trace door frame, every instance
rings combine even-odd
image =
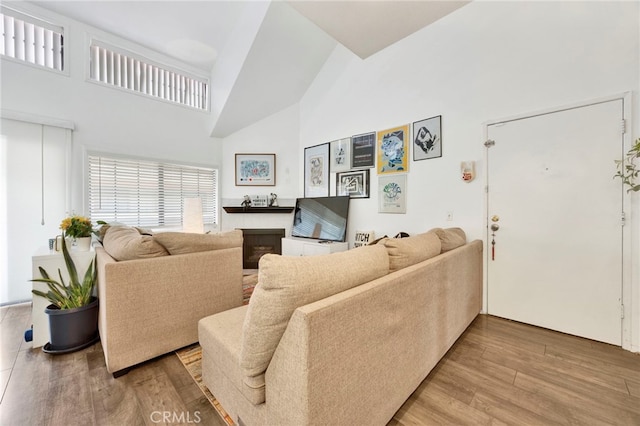
[[[632,297],[632,295],[640,295],[640,263],[635,254],[640,252],[640,218],[633,211],[640,211],[637,200],[632,200],[631,195],[624,190],[622,203],[626,219],[622,231],[622,304],[624,308],[624,315],[622,319],[622,348],[634,352],[640,352],[640,296]],[[563,111],[616,100],[623,100],[623,117],[626,130],[623,135],[623,151],[626,152],[631,148],[633,139],[631,133],[633,128],[631,120],[632,91],[617,94],[521,114],[486,121],[482,124],[483,138],[483,159],[485,166],[483,206],[483,237],[485,252],[483,279],[483,305],[482,312],[487,314],[488,304],[488,264],[490,260],[489,219],[488,205],[490,164],[488,152],[490,148],[484,147],[484,143],[488,140],[489,126]]]

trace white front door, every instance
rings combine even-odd
[[[614,160],[623,157],[623,138],[621,127],[623,116],[623,100],[618,99],[495,124],[488,125],[488,139],[496,143],[488,149],[487,226],[499,225],[497,232],[489,231],[487,246],[487,310],[490,314],[621,346],[622,248],[622,233],[623,189],[620,179],[613,179],[616,170]]]

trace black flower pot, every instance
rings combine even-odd
[[[52,354],[73,352],[82,349],[91,345],[99,340],[98,325],[98,312],[99,304],[97,298],[93,297],[89,304],[82,307],[70,309],[60,309],[54,305],[49,305],[44,311],[49,316],[50,338],[50,342],[44,345],[43,351]]]

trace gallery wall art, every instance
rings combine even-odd
[[[377,170],[378,174],[396,173],[405,173],[409,171],[409,124],[377,132]]]
[[[324,197],[329,196],[329,143],[322,144],[305,148],[304,165],[304,196],[308,198],[315,197]]]
[[[336,177],[336,195],[341,196],[348,195],[352,198],[369,198],[369,169],[360,170],[338,173]]]
[[[376,132],[371,132],[363,134],[351,136],[351,169],[366,168],[372,168],[375,164],[375,156]]]
[[[275,154],[236,154],[235,155],[235,186],[275,186],[276,182],[276,176],[275,171],[276,163]]]
[[[413,160],[416,161],[434,158],[442,157],[442,143],[441,120],[441,116],[436,116],[424,120],[418,121],[413,123]]]
[[[407,185],[407,174],[403,174],[399,175],[394,175],[378,176],[378,209],[379,213],[406,213]]]
[[[330,142],[330,172],[334,173],[347,171],[351,169],[351,138],[344,138],[342,139]]]

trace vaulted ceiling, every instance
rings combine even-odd
[[[464,5],[469,1],[265,1],[63,1],[48,0],[32,2],[39,6],[129,40],[172,57],[211,75],[212,119],[211,136],[224,137],[299,101],[337,44],[341,44],[363,60]]]

